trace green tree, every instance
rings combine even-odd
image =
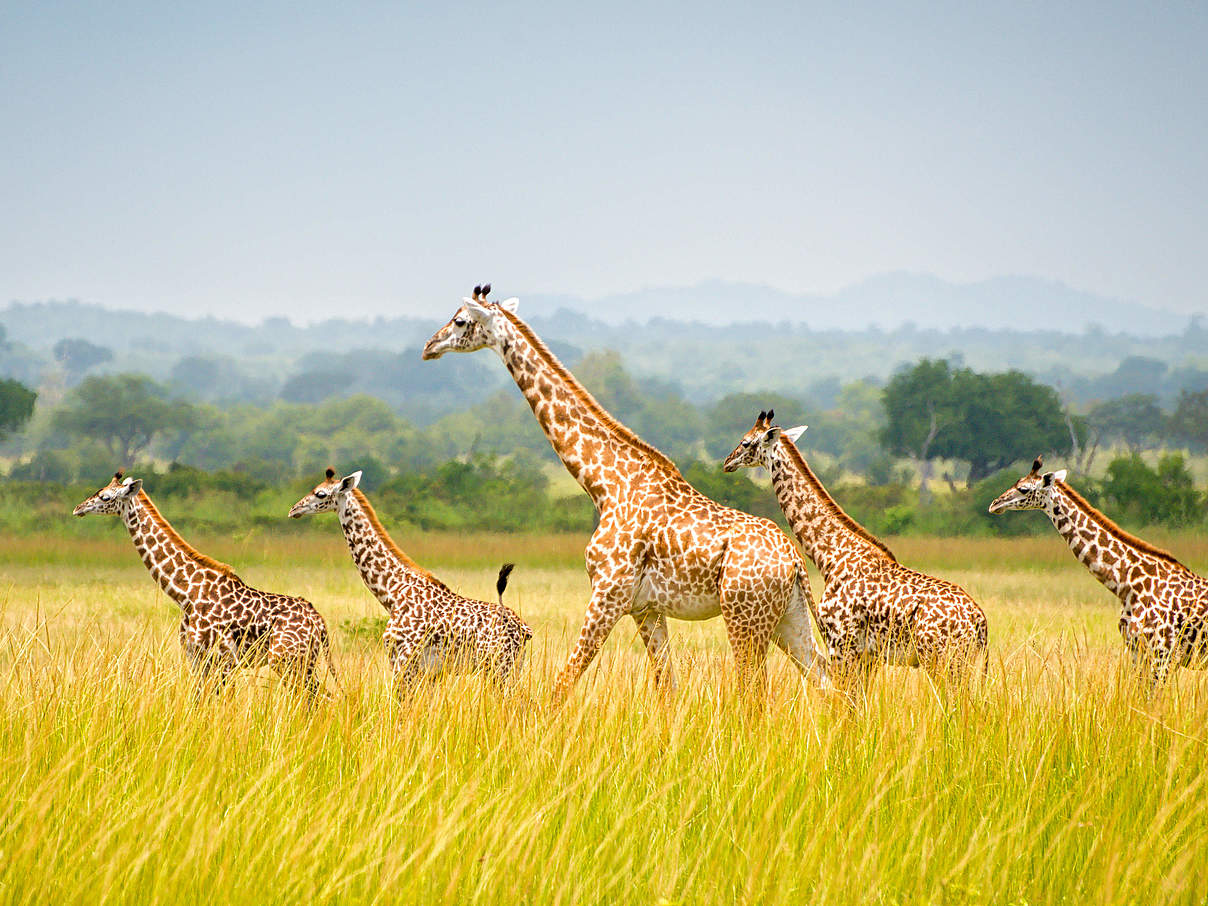
[[[1188,444],[1198,450],[1208,449],[1208,390],[1193,392],[1182,390],[1169,423],[1171,434],[1179,441]]]
[[[959,459],[969,463],[967,487],[971,487],[983,478],[1013,462],[1034,455],[1039,451],[1068,454],[1071,447],[1071,438],[1058,394],[1052,387],[1038,382],[1018,371],[982,375],[967,368],[954,373],[953,388],[954,418],[933,450],[940,457]]]
[[[1072,440],[1056,390],[1016,371],[992,374],[978,373],[969,368],[951,369],[947,362],[924,359],[911,368],[898,372],[886,387],[882,397],[887,419],[881,434],[882,442],[891,453],[913,457],[920,463],[921,492],[924,496],[933,458],[957,459],[969,463],[967,485],[971,487],[990,473],[1010,463],[1042,451],[1068,453]]]
[[[77,378],[90,368],[112,360],[114,355],[110,349],[92,343],[82,338],[65,338],[58,341],[51,349],[55,358],[73,379]]]
[[[912,367],[900,370],[893,376],[884,389],[882,399],[887,421],[879,434],[881,442],[891,454],[913,458],[918,463],[920,474],[920,497],[926,499],[929,495],[929,482],[933,458],[937,455],[935,444],[942,431],[948,431],[956,417],[953,395],[953,375],[947,361],[924,358]]]
[[[294,376],[287,380],[281,389],[280,396],[283,401],[294,403],[319,403],[333,396],[339,396],[353,384],[355,379],[352,374],[339,371],[307,371]]]
[[[105,447],[115,465],[128,466],[158,438],[170,432],[186,430],[194,423],[194,410],[189,404],[170,399],[165,388],[143,375],[133,374],[88,377],[66,396],[63,403],[52,415],[52,426],[68,435],[97,441]]]
[[[1204,498],[1194,487],[1194,481],[1181,454],[1169,454],[1162,457],[1156,469],[1151,468],[1137,453],[1111,461],[1099,489],[1100,497],[1105,507],[1118,518],[1129,518],[1143,524],[1162,523],[1175,526],[1184,526],[1201,523],[1204,517]]]
[[[1145,393],[1132,393],[1124,396],[1097,404],[1088,411],[1087,422],[1091,429],[1108,442],[1121,441],[1135,454],[1148,447],[1158,437],[1165,433],[1167,420],[1159,405],[1156,395]]]
[[[0,440],[4,439],[8,434],[24,425],[33,414],[37,393],[15,380],[7,379],[0,379]]]

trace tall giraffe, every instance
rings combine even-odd
[[[715,503],[692,487],[668,458],[612,417],[573,376],[516,313],[518,299],[488,303],[489,285],[475,290],[424,346],[423,359],[435,359],[449,351],[468,352],[488,347],[499,354],[563,464],[594,502],[600,521],[584,553],[592,593],[579,637],[554,686],[553,702],[561,703],[621,617],[633,617],[653,665],[656,682],[674,686],[674,677],[666,660],[667,619],[703,620],[722,614],[743,681],[763,680],[768,642],[775,641],[804,673],[814,670],[823,681],[827,676],[821,653],[816,649],[807,610],[812,604],[805,565],[789,540],[772,522]]]
[[[800,544],[822,573],[826,588],[817,609],[820,627],[830,647],[833,667],[850,676],[858,669],[865,677],[880,663],[893,663],[959,673],[972,655],[985,653],[988,635],[985,613],[960,586],[916,571],[900,564],[890,550],[842,510],[809,467],[795,444],[805,426],[786,430],[772,424],[774,412],[762,412],[723,464],[726,472],[759,465],[769,470],[776,496]]]
[[[1030,471],[989,505],[990,514],[1013,510],[1043,510],[1078,559],[1098,581],[1119,598],[1122,608],[1118,629],[1135,663],[1150,670],[1151,688],[1164,681],[1172,665],[1208,669],[1208,579],[1194,573],[1168,553],[1123,530],[1065,483],[1066,470],[1042,473],[1042,458],[1037,456]]]
[[[73,508],[74,515],[105,514],[121,516],[142,561],[158,584],[182,610],[179,638],[191,668],[203,677],[216,676],[219,688],[236,667],[272,666],[284,679],[316,696],[321,691],[315,675],[319,655],[323,656],[331,676],[336,680],[325,621],[306,599],[257,590],[245,584],[229,566],[204,555],[188,544],[159,512],[142,487],[142,480],[123,476],[119,470],[108,484]]]
[[[432,677],[442,672],[486,671],[501,684],[514,677],[522,662],[525,645],[533,634],[530,628],[501,601],[513,564],[503,564],[497,581],[498,603],[473,600],[458,595],[404,553],[385,530],[366,496],[358,488],[362,473],[357,471],[341,479],[328,467],[323,481],[288,511],[291,518],[331,511],[336,512],[354,561],[365,584],[391,616],[384,634],[390,665],[401,690],[423,672]]]

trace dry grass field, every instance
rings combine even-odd
[[[721,623],[673,624],[673,659],[682,685],[669,700],[653,691],[632,624],[622,623],[564,710],[550,712],[546,694],[577,630],[587,595],[579,537],[398,536],[407,550],[464,593],[490,598],[499,561],[517,561],[508,600],[536,630],[518,688],[499,700],[471,679],[456,678],[422,688],[401,706],[390,694],[381,646],[366,621],[383,614],[352,568],[338,531],[290,538],[193,539],[201,549],[228,561],[251,584],[307,596],[327,618],[345,694],[312,710],[286,697],[266,675],[245,675],[221,696],[196,699],[177,644],[175,607],[152,583],[118,524],[109,539],[0,538],[0,903],[709,903],[1203,903],[1208,895],[1208,677],[1185,671],[1158,698],[1148,700],[1123,671],[1114,600],[1085,573],[1055,536],[1016,540],[898,539],[892,543],[902,561],[961,582],[990,616],[992,659],[988,680],[974,690],[938,689],[914,671],[885,670],[859,708],[801,683],[777,651],[770,654],[771,685],[764,708],[744,707],[732,694],[729,656]],[[1195,569],[1208,569],[1208,540],[1158,537]]]

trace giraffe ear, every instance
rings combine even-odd
[[[779,438],[782,432],[781,426],[774,426],[766,431],[763,437],[763,443],[770,445],[774,444]]]
[[[477,322],[483,324],[489,322],[492,316],[490,309],[476,301],[471,299],[464,300],[463,306],[466,310],[467,314]]]
[[[1067,469],[1061,469],[1050,474],[1053,481],[1064,482],[1067,475]]]
[[[121,495],[131,497],[136,496],[141,489],[143,483],[141,478],[126,478],[121,488]]]
[[[345,477],[341,482],[340,487],[340,491],[348,491],[358,488],[362,475],[362,471],[358,470]]]
[[[803,425],[784,430],[784,435],[791,441],[795,443],[802,434],[807,430],[807,426]]]
[[[511,297],[498,303],[500,308],[511,313],[516,313],[520,301],[518,297]]]

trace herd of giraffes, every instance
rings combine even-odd
[[[901,565],[888,547],[844,512],[807,464],[795,443],[805,429],[773,425],[774,412],[762,412],[725,461],[727,473],[742,467],[764,467],[795,537],[824,577],[824,596],[815,603],[802,554],[773,522],[718,504],[689,485],[673,462],[611,416],[516,314],[518,299],[488,302],[489,284],[475,289],[423,348],[423,359],[488,348],[500,355],[564,466],[592,499],[600,519],[584,553],[592,594],[578,639],[553,687],[554,704],[561,704],[620,619],[632,618],[645,645],[657,685],[672,689],[676,683],[668,657],[668,619],[701,620],[722,615],[742,682],[763,684],[767,649],[772,642],[821,687],[864,681],[882,664],[906,665],[960,678],[978,658],[988,667],[986,614],[960,586]],[[75,508],[74,514],[119,514],[152,577],[183,611],[179,637],[190,667],[202,678],[222,683],[236,667],[270,665],[288,682],[315,697],[321,693],[320,660],[337,686],[326,625],[310,601],[251,588],[228,566],[196,551],[167,523],[142,487],[142,481],[121,473]],[[335,511],[361,578],[389,614],[384,640],[397,689],[446,672],[481,672],[502,687],[514,679],[533,631],[502,601],[511,563],[500,569],[495,603],[461,597],[406,555],[386,531],[359,485],[360,471],[341,477],[330,467],[321,482],[290,509],[289,517]],[[1177,665],[1208,668],[1208,583],[1169,554],[1122,530],[1068,486],[1065,471],[1043,472],[1039,456],[1030,471],[991,504],[990,511],[1043,509],[1078,559],[1121,601],[1120,633],[1153,688]]]

